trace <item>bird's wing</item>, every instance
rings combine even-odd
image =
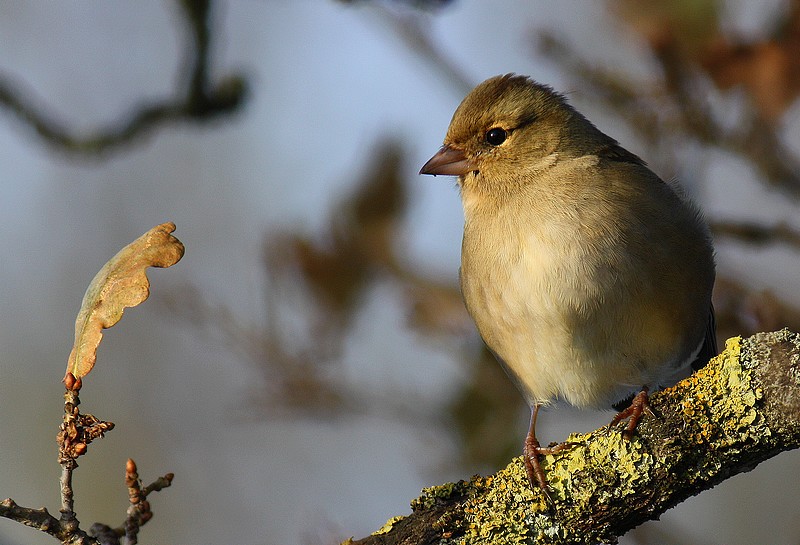
[[[702,347],[695,360],[691,365],[692,370],[697,370],[705,366],[711,358],[715,357],[718,353],[718,349],[716,337],[716,327],[713,303],[710,307],[708,325],[706,329],[705,339]]]

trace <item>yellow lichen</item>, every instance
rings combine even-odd
[[[411,508],[415,511],[433,507],[437,501],[449,499],[455,495],[459,495],[464,493],[466,483],[463,480],[456,483],[449,483],[423,488],[419,497],[411,501]]]
[[[380,535],[389,533],[393,528],[394,524],[404,519],[406,516],[396,516],[387,520],[387,522],[379,529],[372,533],[372,535]]]
[[[726,350],[689,378],[675,386],[676,389],[691,389],[695,394],[683,396],[681,409],[687,420],[691,422],[690,434],[696,443],[708,443],[714,441],[720,446],[727,446],[752,437],[753,431],[751,426],[757,421],[758,415],[756,405],[762,393],[754,387],[751,373],[742,367],[740,362],[741,338],[735,337],[727,341]],[[758,434],[768,434],[769,430],[764,426],[757,430]]]

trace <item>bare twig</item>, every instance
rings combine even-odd
[[[77,458],[86,453],[89,444],[94,440],[114,428],[114,423],[101,421],[89,414],[81,415],[79,408],[79,386],[72,389],[67,388],[64,395],[65,400],[63,421],[57,438],[59,446],[59,455],[58,459],[62,469],[60,480],[61,510],[60,527],[61,532],[68,540],[89,538],[80,528],[74,509],[74,494],[72,486],[72,473],[78,467]],[[77,381],[69,374],[65,381],[76,385]]]
[[[168,474],[162,477],[144,489],[138,475],[138,471],[135,462],[129,458],[126,465],[126,476],[125,480],[128,491],[130,504],[127,511],[127,518],[117,533],[124,533],[126,540],[126,545],[135,545],[138,541],[138,535],[140,527],[153,517],[149,502],[145,499],[150,492],[160,490],[171,485],[173,474]]]
[[[72,487],[72,472],[78,467],[77,458],[86,452],[88,444],[95,438],[102,436],[104,432],[113,428],[113,423],[100,421],[90,415],[81,415],[78,408],[80,401],[78,396],[79,388],[74,388],[78,381],[68,376],[67,381],[71,383],[74,389],[67,389],[65,395],[64,416],[57,439],[59,446],[59,463],[63,467],[60,479],[61,513],[60,519],[54,519],[45,508],[36,510],[19,506],[9,498],[0,502],[0,515],[40,530],[56,538],[63,543],[79,545],[97,545],[97,541],[81,529],[74,510],[74,493]]]
[[[42,531],[59,538],[59,533],[61,529],[59,520],[51,515],[46,508],[34,509],[18,506],[12,499],[8,498],[0,501],[0,516],[10,519],[25,525]]]
[[[145,487],[141,486],[136,466],[131,458],[126,462],[126,485],[128,489],[130,503],[125,521],[119,526],[114,528],[101,523],[94,523],[89,531],[89,535],[94,536],[101,545],[119,545],[121,537],[125,536],[125,545],[135,545],[138,541],[138,534],[141,527],[153,517],[149,502],[145,500],[151,492],[159,491],[171,485],[174,475],[169,473]]]
[[[89,414],[81,414],[79,410],[80,381],[68,372],[65,381],[67,388],[65,393],[64,416],[57,438],[59,449],[59,463],[62,468],[60,483],[61,502],[60,519],[53,517],[45,508],[33,509],[19,506],[10,498],[0,501],[0,516],[11,519],[49,534],[63,543],[74,545],[118,545],[120,536],[126,535],[128,545],[134,545],[137,541],[137,535],[140,527],[153,517],[146,498],[149,493],[169,487],[174,476],[170,473],[158,479],[147,487],[142,488],[134,462],[129,459],[126,468],[126,483],[131,503],[125,523],[120,529],[113,529],[106,525],[98,523],[94,524],[89,533],[82,531],[74,509],[74,492],[72,486],[73,471],[78,467],[77,458],[86,453],[89,445],[93,440],[101,437],[114,427],[114,423],[102,421]]]

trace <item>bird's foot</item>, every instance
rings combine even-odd
[[[567,448],[571,448],[575,444],[570,442],[564,442],[551,445],[547,447],[541,447],[535,435],[529,434],[526,438],[523,451],[523,457],[530,486],[532,490],[539,489],[544,495],[548,503],[552,505],[552,499],[550,495],[551,488],[550,487],[540,463],[540,456],[544,456],[557,453]]]
[[[627,440],[631,439],[641,418],[645,412],[655,417],[655,415],[650,407],[647,387],[643,387],[641,391],[633,397],[629,407],[619,412],[612,420],[608,427],[611,428],[623,420],[628,419],[628,422],[622,436]]]
[[[530,486],[533,491],[539,489],[543,494],[548,504],[552,506],[553,502],[550,493],[551,490],[541,465],[539,457],[545,455],[554,454],[575,445],[575,443],[567,442],[552,444],[547,447],[542,447],[537,439],[535,431],[537,416],[542,404],[535,404],[532,408],[530,425],[529,430],[524,443],[523,452],[523,458]]]

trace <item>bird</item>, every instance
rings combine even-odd
[[[440,150],[422,167],[419,174],[456,176],[464,213],[464,226],[459,277],[464,303],[482,338],[531,407],[531,418],[522,453],[530,486],[549,490],[539,457],[569,446],[566,442],[542,448],[535,434],[538,409],[561,399],[579,408],[620,409],[611,426],[628,419],[623,435],[630,440],[644,412],[649,412],[648,392],[671,384],[682,369],[702,367],[717,351],[711,296],[715,278],[715,260],[710,232],[702,214],[677,185],[661,180],[642,159],[602,132],[551,87],[514,73],[489,78],[471,91],[456,109]]]

